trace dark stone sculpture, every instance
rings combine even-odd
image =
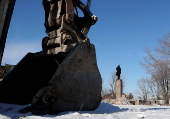
[[[116,74],[118,77],[118,79],[120,79],[121,69],[119,64],[116,68],[117,71]]]

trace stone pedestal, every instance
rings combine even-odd
[[[122,84],[122,80],[121,79],[117,79],[116,82],[116,98],[117,100],[121,98],[122,96],[122,91],[123,89]]]

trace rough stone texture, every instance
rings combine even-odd
[[[117,79],[116,82],[116,99],[120,99],[122,96],[122,80],[121,79]]]

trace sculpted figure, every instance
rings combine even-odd
[[[117,71],[116,74],[118,77],[118,79],[120,79],[121,69],[120,65],[119,64],[116,68]]]

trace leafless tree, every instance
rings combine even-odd
[[[139,90],[138,92],[140,95],[141,98],[142,96],[143,100],[148,100],[149,92],[149,90],[147,80],[146,78],[141,78],[143,79],[139,79],[137,83]]]
[[[112,97],[115,98],[115,92],[116,88],[115,84],[116,86],[116,81],[117,77],[115,72],[111,74],[113,75],[112,76],[108,83],[108,84],[110,88],[109,87]]]
[[[144,57],[144,62],[141,63],[141,64],[151,76],[152,80],[150,83],[151,84],[155,86],[157,88],[155,93],[158,97],[158,92],[160,92],[160,94],[165,101],[165,104],[168,104],[169,96],[169,92],[168,94],[169,89],[170,75],[170,34],[169,34],[165,36],[161,39],[158,39],[158,47],[157,47],[152,51],[147,48],[146,47],[145,51],[147,55],[148,56]],[[153,91],[155,90],[151,90],[149,91]]]
[[[159,39],[158,38],[159,47],[155,48],[155,51],[162,55],[164,58],[168,58],[169,60],[170,52],[170,32],[169,34],[164,36],[163,38]]]
[[[152,78],[148,78],[147,81],[147,85],[149,90],[148,93],[149,91],[149,96],[153,98],[151,99],[155,99],[156,100],[160,98],[160,95],[159,86],[158,86],[156,81]]]
[[[158,99],[160,95],[159,88],[156,81],[154,79],[150,78],[142,78],[138,80],[137,85],[138,83],[138,88],[137,92],[140,96],[141,98],[142,96],[143,100],[148,100],[150,98],[154,99]]]
[[[152,74],[153,79],[154,79],[157,84],[159,91],[165,101],[165,104],[168,104],[169,98],[169,93],[168,95],[169,89],[169,78],[170,80],[169,74],[169,70],[165,67],[163,66],[165,65],[161,65],[160,63],[160,65],[156,72]]]

